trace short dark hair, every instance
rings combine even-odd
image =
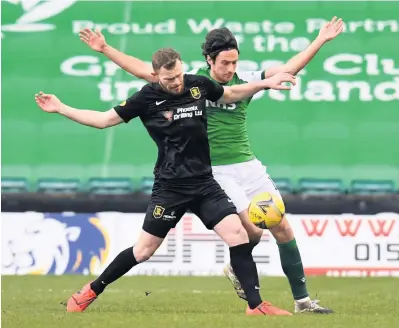
[[[220,28],[212,30],[207,34],[205,41],[202,45],[202,53],[207,61],[207,56],[209,56],[212,60],[214,62],[219,53],[226,50],[230,50],[235,49],[239,52],[237,41],[234,36],[229,29],[224,27],[225,28]]]
[[[162,48],[155,52],[152,58],[152,66],[154,71],[159,71],[162,67],[168,70],[169,70],[175,67],[177,61],[181,61],[181,58],[179,53],[173,49],[171,48]]]

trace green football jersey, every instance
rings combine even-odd
[[[208,119],[208,136],[209,140],[212,165],[219,165],[234,164],[249,161],[255,157],[250,148],[250,144],[247,131],[246,119],[247,113],[247,109],[252,97],[239,102],[228,104],[220,104],[207,100],[206,104]],[[243,84],[252,81],[264,79],[264,73],[261,71],[250,71],[248,72],[236,72],[231,80],[227,83],[222,85],[229,86]],[[210,69],[206,67],[190,71],[189,74],[195,74],[205,76],[214,81],[210,75]]]

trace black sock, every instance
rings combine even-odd
[[[91,283],[91,287],[94,292],[98,295],[102,293],[107,285],[113,282],[121,277],[129,271],[133,267],[138,264],[134,256],[133,251],[133,247],[129,247],[120,253],[118,255],[109,265],[104,271],[96,280]]]
[[[250,241],[249,243],[250,247],[251,254],[252,254],[253,250],[259,243],[259,241],[257,242]],[[256,278],[256,286],[260,287],[259,277],[257,273]],[[256,267],[256,264],[254,261],[255,265]]]
[[[243,289],[246,295],[248,302],[249,307],[253,309],[262,303],[259,291],[259,280],[256,265],[251,254],[252,250],[252,247],[250,243],[247,243],[236,246],[230,248],[230,255],[231,265],[235,274],[240,282]]]

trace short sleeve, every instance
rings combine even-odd
[[[264,79],[265,79],[265,71],[263,70],[261,71],[237,71],[237,74],[238,78],[246,82],[260,81]]]
[[[206,93],[206,99],[207,99],[211,101],[216,101],[222,97],[224,93],[224,90],[223,86],[213,81],[206,77],[201,76],[204,88]]]
[[[129,122],[132,119],[140,116],[144,113],[148,106],[144,95],[142,90],[134,94],[129,98],[118,105],[114,107],[115,110],[119,116],[123,119],[125,123]]]

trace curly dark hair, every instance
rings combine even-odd
[[[237,41],[234,36],[229,29],[225,28],[220,28],[212,30],[207,34],[205,41],[201,46],[202,52],[206,60],[208,55],[212,60],[214,62],[219,53],[226,50],[230,50],[235,49],[239,52]]]

